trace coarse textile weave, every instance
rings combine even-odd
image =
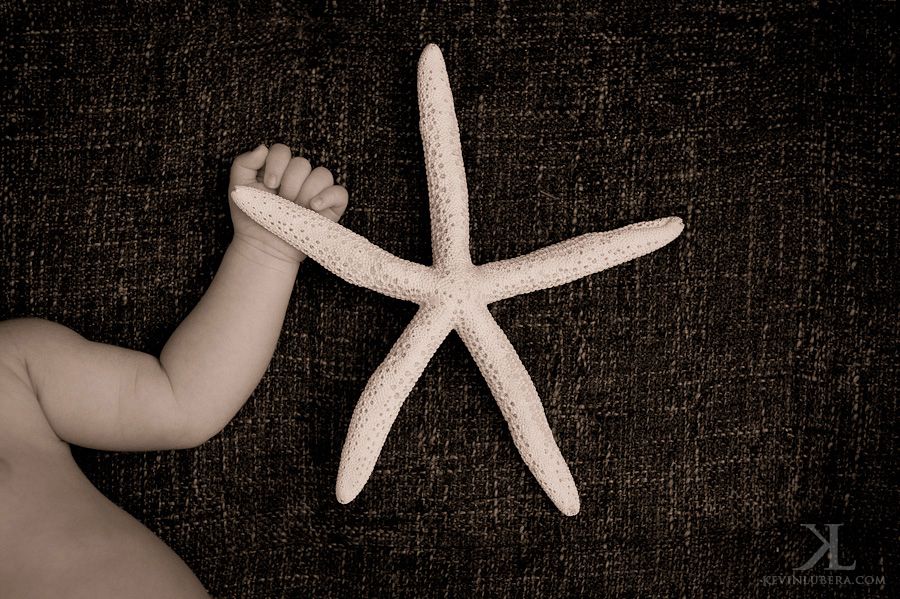
[[[415,312],[415,306],[348,285],[309,260],[302,264],[277,353],[254,396],[222,433],[196,450],[109,454],[75,447],[76,458],[94,485],[172,546],[216,597],[467,596],[724,597],[895,596],[900,573],[898,430],[900,211],[898,204],[898,10],[895,2],[368,3],[186,2],[45,3],[0,1],[0,126],[0,318],[38,316],[59,322],[94,340],[156,353],[211,281],[231,234],[225,194],[231,160],[260,143],[283,142],[331,170],[352,195],[342,224],[399,257],[426,264],[431,261],[427,186],[417,120],[415,64],[425,44],[439,44],[451,73],[469,185],[472,259],[477,264],[513,257],[583,233],[676,214],[686,225],[678,242],[633,262],[571,284],[506,300],[489,307],[535,381],[551,428],[584,500],[578,517],[562,517],[523,465],[486,384],[455,333],[437,352],[398,416],[369,484],[353,503],[340,506],[334,496],[334,475],[356,398]],[[802,523],[840,523],[840,560],[861,575],[886,576],[883,585],[788,585],[765,577],[794,575],[822,544]],[[828,575],[825,558],[805,575]]]

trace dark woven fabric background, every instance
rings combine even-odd
[[[370,483],[347,507],[335,502],[334,485],[343,437],[362,387],[413,315],[415,306],[350,286],[308,260],[301,268],[279,347],[255,395],[222,433],[196,450],[126,454],[74,449],[93,484],[173,546],[217,597],[454,596],[898,596],[898,307],[898,39],[896,2],[754,2],[571,4],[458,2],[419,4],[247,2],[236,5],[190,1],[64,7],[65,3],[0,3],[0,125],[0,318],[35,315],[62,323],[91,339],[155,353],[205,291],[231,236],[225,193],[231,159],[260,143],[283,142],[331,170],[352,196],[343,224],[404,259],[431,261],[427,195],[415,92],[415,62],[429,41],[442,47],[454,90],[471,195],[472,251],[477,263],[515,256],[579,234],[675,214],[687,227],[675,243],[649,256],[565,286],[507,300],[490,307],[531,374],[581,494],[583,511],[575,518],[562,517],[528,472],[478,370],[455,333],[439,350],[398,417]],[[857,563],[855,574],[885,575],[885,586],[765,586],[762,576],[791,574],[821,545],[801,523],[842,523],[840,560]],[[828,574],[825,560],[807,574]]]

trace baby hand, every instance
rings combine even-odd
[[[237,185],[247,186],[277,194],[304,207],[309,208],[330,219],[337,222],[344,212],[348,201],[348,193],[344,187],[335,185],[332,174],[323,167],[312,168],[307,158],[296,156],[292,158],[290,149],[285,144],[274,144],[269,150],[263,145],[236,158],[231,169],[228,197],[236,237],[278,259],[290,262],[298,262],[304,259],[305,255],[259,225],[237,207],[231,198],[231,193]]]

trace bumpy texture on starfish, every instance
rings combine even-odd
[[[231,194],[237,205],[257,222],[348,282],[392,297],[417,302],[421,308],[368,382],[352,416],[339,467],[336,488],[337,501],[345,504],[355,498],[370,476],[400,408],[438,347],[451,330],[456,330],[474,358],[507,421],[516,447],[543,489],[564,515],[576,515],[580,508],[579,496],[570,472],[556,444],[533,383],[513,347],[486,307],[489,303],[576,280],[656,250],[676,238],[684,228],[679,218],[672,217],[630,225],[613,231],[586,234],[516,258],[475,266],[470,259],[468,197],[457,121],[446,68],[440,51],[433,43],[424,49],[418,65],[418,97],[429,193],[434,266],[428,267],[395,257],[342,226],[274,194],[242,186]]]

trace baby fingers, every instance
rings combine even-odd
[[[265,145],[261,145],[252,151],[239,155],[234,161],[231,168],[231,176],[230,187],[237,185],[249,185],[255,182],[259,171],[265,163],[266,158],[268,154],[268,150]]]
[[[316,167],[306,178],[295,201],[300,205],[304,207],[309,207],[311,199],[319,195],[320,193],[334,184],[333,176],[329,170],[323,167]]]
[[[301,189],[312,169],[309,160],[303,157],[296,156],[291,158],[283,174],[278,194],[285,198],[296,202]]]
[[[271,189],[277,189],[281,183],[282,177],[288,165],[291,158],[291,152],[289,147],[283,144],[277,143],[270,148],[266,158],[265,167],[262,180],[265,186]]]
[[[343,186],[337,185],[333,185],[323,190],[312,199],[310,203],[310,208],[333,221],[337,222],[345,212],[348,202],[348,192]]]

